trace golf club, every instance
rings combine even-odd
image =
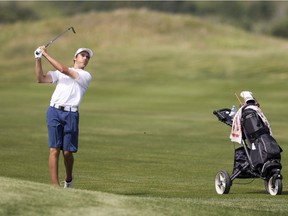
[[[58,35],[45,45],[45,49],[46,48],[61,36],[65,33],[71,29],[72,29],[73,33],[76,34],[75,30],[73,26],[70,27],[64,31],[62,32]]]

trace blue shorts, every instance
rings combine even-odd
[[[63,111],[53,107],[49,106],[47,113],[46,119],[48,130],[48,147],[51,148],[60,148],[61,150],[73,152],[77,152],[78,150],[78,139],[79,127],[78,129],[79,121],[79,113],[75,112]]]

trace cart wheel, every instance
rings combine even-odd
[[[231,186],[231,180],[229,175],[227,171],[223,170],[221,170],[216,174],[215,181],[215,188],[217,193],[220,194],[228,194]]]
[[[272,195],[280,195],[282,192],[282,179],[275,179],[275,183],[273,185],[273,175],[269,180],[267,185],[267,189],[268,193],[270,193]]]

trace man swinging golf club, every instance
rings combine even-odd
[[[64,188],[72,188],[73,176],[72,174],[74,161],[73,153],[76,153],[78,149],[78,133],[79,117],[78,108],[83,96],[87,89],[92,78],[89,72],[84,70],[93,54],[92,50],[85,48],[79,48],[74,55],[74,63],[73,67],[69,68],[65,66],[48,54],[47,51],[46,46],[42,46],[37,48],[34,53],[36,61],[36,78],[39,83],[56,83],[56,88],[53,94],[48,108],[46,117],[48,130],[48,145],[50,149],[49,162],[49,168],[52,185],[59,187],[58,168],[59,155],[61,150],[63,154],[66,173]],[[43,73],[41,57],[44,56],[49,63],[55,68],[55,71],[48,71],[47,73]]]

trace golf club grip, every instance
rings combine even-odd
[[[51,41],[45,45],[45,49],[46,48],[54,41]],[[39,55],[40,53],[36,51],[36,54]]]
[[[47,48],[53,41],[54,40],[51,41],[45,45],[45,48]]]

